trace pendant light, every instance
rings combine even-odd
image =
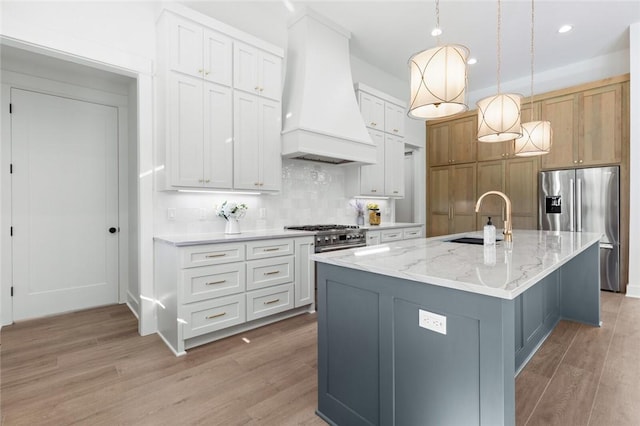
[[[480,142],[499,142],[511,140],[522,136],[520,121],[520,105],[522,96],[517,94],[504,94],[500,92],[501,41],[501,2],[498,0],[497,12],[497,88],[498,94],[493,96],[482,99],[477,102],[478,112],[478,133],[477,137]]]
[[[408,117],[428,120],[441,118],[457,114],[468,110],[466,99],[468,47],[460,45],[440,45],[438,36],[438,46],[415,54],[409,59],[411,96]],[[439,11],[439,0],[436,0],[436,28],[432,34],[440,35]]]
[[[515,139],[514,151],[516,156],[532,156],[548,154],[552,144],[552,130],[550,121],[533,121],[533,103],[534,59],[534,0],[531,3],[531,60],[531,91],[530,100],[531,104],[530,121],[522,124],[522,131],[523,135],[519,138]]]

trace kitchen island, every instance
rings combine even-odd
[[[515,230],[511,248],[499,241],[494,248],[450,242],[455,238],[469,234],[401,241],[364,248],[314,255],[317,269],[318,300],[318,414],[330,423],[338,425],[515,425],[515,377],[562,318],[595,326],[600,325],[599,234]]]

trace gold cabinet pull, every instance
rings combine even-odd
[[[198,72],[198,73],[202,74],[204,70],[203,69],[199,69]]]
[[[393,191],[394,195],[395,194],[399,193],[399,191]]]
[[[371,192],[377,192],[377,190],[376,189],[372,189]]]
[[[220,281],[208,282],[206,284],[207,286],[212,285],[220,284],[226,282],[226,280],[218,280]]]
[[[280,271],[278,270],[276,271],[264,272],[264,275],[272,275],[280,273]]]
[[[281,300],[279,299],[280,298],[269,301],[264,302],[265,305],[272,304],[277,302]]]
[[[265,248],[264,251],[266,252],[277,251],[280,249],[276,247],[277,248]]]
[[[206,71],[205,74],[205,75],[209,75],[210,73],[210,71]]]
[[[221,313],[207,316],[206,319],[212,319],[226,315],[226,312],[223,312]]]
[[[226,256],[226,253],[220,253],[218,254],[212,254],[204,256],[207,258],[213,258],[222,257]]]
[[[255,86],[254,90],[259,91],[260,87],[259,89],[259,86]]]

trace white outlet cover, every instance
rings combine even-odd
[[[175,220],[176,218],[176,208],[168,208],[167,211],[167,216],[169,220]]]
[[[420,309],[419,312],[419,326],[426,329],[445,335],[447,334],[446,317],[438,314]]]

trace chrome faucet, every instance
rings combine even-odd
[[[492,194],[497,195],[501,197],[505,200],[506,208],[506,219],[504,222],[504,228],[503,233],[505,242],[509,243],[512,242],[512,221],[511,214],[512,206],[511,201],[505,193],[498,191],[488,191],[480,196],[476,204],[475,209],[475,213],[479,212],[480,207],[481,203],[485,196]]]

